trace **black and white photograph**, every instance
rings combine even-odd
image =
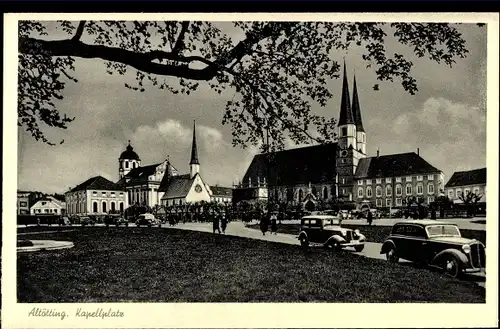
[[[365,309],[381,307],[380,314],[371,309],[364,320],[393,317],[387,326],[406,326],[417,321],[438,326],[443,323],[495,325],[497,308],[498,192],[498,62],[498,18],[498,14],[422,15],[318,15],[254,14],[252,19],[237,15],[177,14],[161,15],[61,14],[6,14],[6,22],[12,26],[4,69],[17,84],[4,89],[4,180],[3,217],[2,283],[3,315],[13,327],[130,326],[162,324],[180,327],[192,326],[195,311],[199,327],[235,327],[250,315],[258,326],[281,326],[360,326]],[[335,323],[345,308],[352,320]],[[391,314],[399,306],[411,315]],[[6,145],[18,156],[6,155]],[[149,306],[155,316],[144,316]]]

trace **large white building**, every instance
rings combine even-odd
[[[462,203],[460,197],[468,195],[468,193],[473,193],[476,195],[481,197],[478,203],[486,203],[486,168],[477,169],[468,171],[463,171],[455,172],[445,186],[445,194],[451,200],[455,203]]]
[[[189,165],[190,169],[188,174],[179,174],[177,169],[173,165],[168,157],[163,162],[145,166],[142,166],[140,157],[129,143],[125,151],[121,153],[119,160],[119,180],[116,184],[126,191],[127,199],[129,205],[139,204],[140,205],[146,205],[152,208],[158,205],[164,205],[166,206],[198,202],[203,201],[208,202],[212,201],[231,202],[232,193],[227,193],[226,189],[222,194],[220,187],[214,188],[216,192],[224,195],[214,195],[210,186],[205,182],[200,173],[200,163],[198,158],[198,154],[196,138],[196,126],[194,122],[193,129],[193,137],[191,151],[191,159]]]
[[[37,215],[41,214],[50,215],[64,215],[66,208],[66,204],[54,198],[49,196],[50,197],[44,197],[36,202],[30,209],[31,215]]]
[[[123,212],[128,206],[127,198],[125,192],[121,187],[101,176],[95,176],[78,185],[65,194],[66,206],[68,215],[103,215],[112,212]]]

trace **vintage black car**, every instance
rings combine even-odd
[[[124,216],[113,214],[109,214],[111,215],[107,215],[104,219],[105,226],[108,227],[111,225],[113,225],[117,227],[121,225],[127,226],[127,228],[129,224],[128,220],[123,217]]]
[[[81,217],[80,218],[80,223],[82,227],[84,227],[88,225],[95,226],[96,222],[95,218],[93,217],[87,216],[83,216]]]
[[[359,230],[353,230],[341,227],[339,219],[335,216],[325,215],[312,215],[302,217],[300,231],[298,237],[303,248],[306,249],[311,245],[321,245],[325,247],[330,247],[334,252],[347,247],[353,247],[357,252],[361,252],[364,248],[364,244],[366,239],[364,235],[359,232]]]
[[[398,262],[399,258],[411,261],[427,266],[437,267],[449,276],[458,277],[465,273],[478,272],[482,271],[485,267],[486,263],[485,245],[478,240],[463,238],[457,225],[433,220],[413,220],[396,223],[393,227],[391,233],[382,246],[380,253],[385,254],[388,261],[393,262]]]

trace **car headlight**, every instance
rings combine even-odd
[[[462,249],[465,253],[470,253],[471,249],[470,245],[464,245],[463,244]]]
[[[356,235],[360,235],[360,233],[359,229],[355,229],[354,232]]]

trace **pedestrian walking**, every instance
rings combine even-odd
[[[271,233],[275,233],[273,234],[277,235],[277,229],[278,231],[277,222],[277,215],[274,211],[271,215]]]
[[[228,221],[227,220],[226,216],[224,212],[222,212],[221,215],[221,225],[222,233],[225,234],[225,229],[226,231]]]
[[[215,214],[211,213],[213,224],[213,233],[215,234],[216,230],[219,234],[221,234],[220,227],[219,218],[217,214]]]
[[[436,220],[436,211],[435,207],[432,207],[431,212],[431,219]]]
[[[260,228],[264,236],[266,235],[264,234],[268,231],[269,221],[268,213],[266,213],[261,216],[260,224]]]
[[[372,213],[369,209],[367,216],[367,220],[370,227],[372,225],[373,217]]]

